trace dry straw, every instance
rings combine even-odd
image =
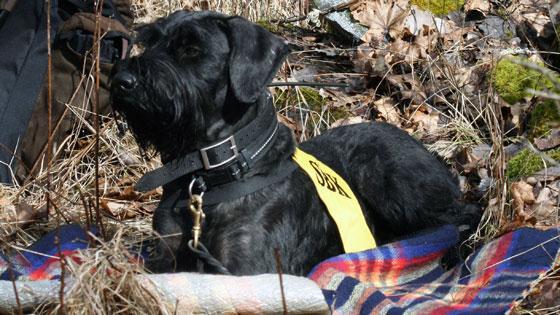
[[[159,162],[140,151],[130,133],[121,134],[116,121],[106,117],[99,117],[102,123],[99,132],[98,154],[95,154],[96,138],[94,125],[85,118],[95,87],[95,67],[85,67],[80,85],[88,91],[84,100],[72,100],[67,106],[67,111],[77,119],[72,134],[53,149],[51,170],[50,193],[52,211],[48,219],[34,223],[30,226],[25,222],[18,222],[16,208],[28,205],[39,211],[44,208],[47,177],[47,162],[41,164],[38,177],[24,186],[8,187],[0,184],[0,250],[11,252],[22,250],[46,232],[54,229],[61,224],[73,222],[100,225],[104,234],[95,238],[96,247],[78,253],[79,263],[66,259],[66,272],[72,280],[62,289],[66,292],[63,304],[42,306],[37,313],[63,311],[69,314],[113,314],[117,313],[138,314],[173,313],[173,306],[164,304],[160,299],[144,289],[134,276],[145,272],[135,261],[135,254],[127,251],[154,237],[151,231],[151,216],[139,212],[125,220],[107,212],[95,213],[95,166],[97,158],[99,167],[98,189],[103,201],[117,202],[123,206],[116,210],[134,214],[138,209],[153,209],[158,200],[159,192],[133,200],[110,200],[126,192],[145,172],[158,166]],[[448,90],[434,93],[452,93],[457,102],[447,104],[450,110],[446,113],[448,125],[440,131],[445,139],[434,143],[431,148],[443,155],[482,142],[492,143],[493,156],[488,166],[495,180],[489,192],[491,203],[473,242],[485,241],[493,237],[511,216],[507,209],[507,186],[504,174],[505,161],[502,136],[500,110],[491,104],[492,90],[475,103],[466,97],[462,87],[456,84],[454,65],[445,62],[444,54],[459,54],[462,47],[454,46],[451,51],[441,52],[428,62],[433,65],[424,82],[448,86]],[[208,9],[230,14],[242,15],[254,21],[287,18],[304,14],[308,1],[302,0],[207,0],[131,0],[137,24],[147,23],[180,9]],[[319,110],[310,107],[305,95],[299,88],[295,88],[297,101],[293,104],[280,104],[280,112],[287,116],[296,114],[305,129],[300,135],[315,135],[330,126],[333,120],[331,113],[323,107]],[[491,133],[483,134],[473,122],[482,119]]]
[[[67,284],[63,312],[71,314],[115,314],[119,313],[132,314],[172,314],[173,306],[165,304],[158,296],[154,295],[153,291],[148,291],[139,281],[137,275],[145,272],[136,262],[138,253],[129,252],[130,244],[122,238],[126,233],[126,229],[120,229],[112,237],[111,241],[105,242],[92,236],[94,240],[98,242],[99,246],[83,251],[71,259],[67,259],[67,267],[72,276],[72,281]],[[41,311],[57,312],[61,310],[61,304],[56,305],[45,305],[41,306]],[[134,229],[128,233],[135,233]]]

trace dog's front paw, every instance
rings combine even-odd
[[[145,269],[153,273],[161,273],[172,272],[177,271],[178,267],[176,255],[176,249],[172,247],[172,242],[167,242],[164,239],[158,240],[153,250],[150,254],[145,260],[144,265]]]

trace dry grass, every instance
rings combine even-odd
[[[158,166],[157,159],[146,159],[137,147],[130,133],[120,134],[116,121],[103,117],[105,122],[100,131],[100,149],[97,158],[94,151],[95,139],[93,126],[84,117],[84,108],[68,106],[68,110],[79,119],[74,131],[57,149],[54,156],[63,158],[56,159],[52,166],[51,198],[53,208],[48,218],[23,229],[24,224],[13,224],[17,206],[24,202],[38,209],[44,208],[47,172],[45,165],[35,180],[24,186],[9,187],[0,185],[0,206],[6,210],[0,216],[0,248],[15,251],[31,244],[43,234],[64,223],[73,222],[102,225],[104,236],[97,239],[97,247],[80,252],[77,257],[81,260],[80,265],[68,260],[65,270],[75,280],[67,284],[63,305],[45,305],[37,312],[50,313],[62,309],[69,314],[160,313],[172,313],[172,306],[163,304],[136,281],[134,275],[144,273],[127,249],[138,246],[140,241],[153,237],[151,230],[151,217],[143,214],[130,216],[124,221],[103,211],[95,213],[95,159],[99,161],[99,195],[109,200],[115,200],[136,182],[143,173]],[[428,82],[448,85],[458,102],[447,104],[450,111],[444,114],[447,122],[430,148],[445,156],[482,142],[491,143],[493,155],[487,167],[495,180],[488,193],[489,205],[478,231],[472,238],[473,243],[487,241],[499,233],[501,227],[511,219],[512,214],[507,202],[507,182],[504,175],[505,161],[500,111],[492,101],[494,91],[485,91],[474,101],[467,97],[463,87],[456,84],[453,65],[444,62],[434,71],[444,75],[445,79],[428,75]],[[132,0],[137,24],[150,22],[179,9],[208,9],[230,14],[242,15],[254,21],[275,18],[286,18],[303,14],[304,0],[248,0],[244,1],[200,0]],[[294,114],[301,123],[300,141],[317,134],[330,127],[335,118],[327,107],[313,108],[299,88],[295,88],[297,101],[278,110],[287,116]],[[126,212],[140,207],[153,208],[160,196],[156,193],[149,195],[138,195],[136,201],[124,202]],[[89,90],[93,90],[93,74],[89,72],[83,75],[83,83]],[[444,60],[443,54],[458,53],[463,47],[455,46],[455,52],[442,52],[436,59]],[[482,119],[489,132],[481,130],[474,122]],[[91,135],[79,136],[82,129],[88,130]],[[550,308],[539,313],[551,313]],[[87,98],[82,104],[89,103]]]
[[[207,0],[170,0],[166,1],[156,0],[132,0],[132,6],[136,14],[136,23],[146,23],[151,22],[156,18],[165,16],[177,10],[183,9],[192,10],[210,10],[224,13],[230,15],[238,15],[243,16],[253,21],[257,21],[265,19],[287,18],[296,15],[301,15],[304,7],[305,0]]]
[[[82,251],[71,259],[66,259],[68,272],[72,275],[72,282],[67,285],[64,302],[56,305],[45,305],[41,307],[41,312],[58,312],[63,309],[66,314],[115,314],[119,313],[132,314],[172,314],[173,305],[167,305],[158,297],[141,285],[136,276],[145,272],[136,261],[137,253],[129,253],[131,244],[123,239],[124,235],[136,233],[135,229],[126,233],[126,229],[119,229],[112,237],[111,241],[105,242],[99,239],[96,240],[100,245],[90,249]]]

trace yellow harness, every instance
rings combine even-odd
[[[314,157],[296,148],[293,158],[296,163],[304,170],[313,182],[321,199],[326,206],[330,215],[336,223],[346,253],[355,252],[371,249],[376,247],[376,242],[367,224],[360,206],[354,194],[345,180],[329,167]]]

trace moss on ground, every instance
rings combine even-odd
[[[436,15],[445,15],[451,12],[459,10],[464,4],[464,0],[411,0],[411,3],[419,7],[424,10],[429,11]]]
[[[327,106],[327,100],[315,89],[308,87],[300,87],[298,91],[302,94],[298,97],[296,89],[289,89],[280,93],[276,93],[276,99],[275,104],[277,109],[281,108],[285,105],[295,105],[299,103],[301,107],[306,105],[301,98],[304,98],[308,106],[309,110],[319,113],[323,112],[323,107]],[[328,111],[334,120],[345,118],[349,118],[350,114],[345,108],[333,107],[328,107]]]
[[[326,104],[326,99],[322,97],[318,91],[312,88],[306,87],[301,87],[300,89],[301,97],[303,97],[309,106],[311,110],[318,112],[321,112],[324,105],[325,107]]]
[[[322,107],[326,105],[326,99],[323,98],[318,91],[312,88],[308,87],[300,87],[299,91],[301,94],[298,98],[297,91],[295,88],[288,89],[279,93],[276,93],[276,104],[280,105],[280,107],[285,104],[294,105],[299,103],[303,103],[302,96],[309,106],[310,109],[314,111],[321,112]]]
[[[552,158],[557,161],[560,161],[560,148],[556,149],[555,149],[548,152],[548,155]]]
[[[277,33],[280,31],[280,27],[276,24],[270,22],[266,20],[260,20],[255,23],[262,27],[268,31],[273,33]]]
[[[529,176],[541,170],[546,166],[547,166],[541,157],[528,149],[524,149],[518,153],[508,161],[506,173],[506,177],[510,180],[516,180],[523,177]],[[560,161],[560,148],[555,149],[545,153],[550,157],[557,161]]]
[[[548,100],[538,104],[531,113],[531,117],[529,123],[529,133],[530,139],[539,138],[539,137],[548,136],[553,128],[560,126],[560,115],[557,104],[552,100]]]
[[[525,91],[528,89],[543,90],[544,88],[551,89],[553,88],[553,83],[541,73],[535,70],[529,69],[512,61],[508,58],[504,58],[499,61],[494,70],[493,85],[502,98],[509,103],[512,104],[522,100],[525,96],[531,96]],[[519,58],[520,60],[527,61],[526,57],[523,59]]]

